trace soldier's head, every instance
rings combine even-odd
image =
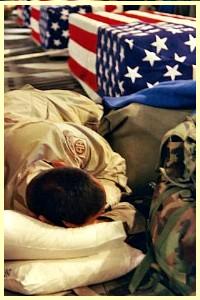
[[[106,201],[106,195],[103,187],[95,178],[79,168],[59,167],[61,168],[55,168],[42,172],[31,180],[26,189],[26,199],[29,210],[38,218],[42,221],[45,221],[59,226],[72,227],[84,226],[95,222],[97,218],[104,209]]]

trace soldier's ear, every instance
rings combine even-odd
[[[29,216],[33,218],[38,219],[38,216],[34,213],[28,209],[27,210],[28,217]]]
[[[64,161],[54,160],[52,161],[51,162],[52,166],[55,168],[63,167],[67,167],[66,163]]]
[[[40,215],[36,218],[39,220],[44,223],[50,224],[53,225],[52,222],[49,221],[45,216],[41,215]]]
[[[39,215],[39,216],[32,212],[33,211],[28,210],[28,215],[32,217],[33,218],[37,219],[44,223],[51,224],[53,224],[48,220],[47,219],[47,218],[42,215]]]
[[[72,228],[81,227],[79,225],[71,223],[66,221],[62,221],[62,222],[66,228]]]

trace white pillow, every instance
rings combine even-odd
[[[11,210],[4,210],[4,242],[5,260],[12,260],[35,259],[55,259],[79,257],[91,255],[97,253],[102,250],[117,247],[120,242],[125,240],[126,236],[122,221],[100,223],[78,228],[64,228],[47,224],[33,218]]]
[[[4,285],[6,289],[26,295],[42,295],[59,292],[66,290],[107,281],[121,276],[132,270],[134,268],[143,260],[144,254],[139,250],[133,248],[123,242],[121,242],[118,248],[111,248],[87,257],[61,260],[42,260],[38,261],[34,260],[30,261],[13,261],[5,262],[5,275]]]

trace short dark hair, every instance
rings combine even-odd
[[[69,222],[78,225],[84,224],[89,217],[94,215],[100,211],[104,206],[106,201],[106,197],[104,189],[87,173],[81,169],[64,167],[65,168],[56,168],[42,172],[31,180],[26,189],[26,199],[28,208],[38,216],[42,215],[54,224],[59,226],[63,226],[63,221]]]

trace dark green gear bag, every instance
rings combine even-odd
[[[147,223],[147,251],[146,256],[142,262],[135,271],[129,285],[130,292],[135,295],[139,294],[160,295],[195,295],[196,269],[196,127],[195,116],[186,118],[186,120],[173,129],[167,132],[162,141],[160,152],[160,163],[159,170],[160,174],[158,182],[154,191]]]

